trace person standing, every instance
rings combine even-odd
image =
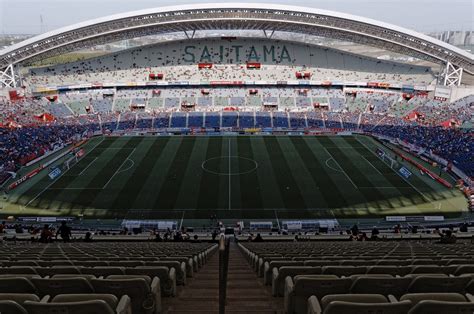
[[[57,231],[56,236],[60,235],[64,242],[70,242],[70,238],[72,237],[71,229],[70,227],[66,225],[66,221],[63,221],[62,220],[61,225]]]

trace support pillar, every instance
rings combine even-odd
[[[450,87],[456,86],[460,86],[463,72],[463,68],[456,66],[449,62],[447,62],[444,74],[444,85]]]
[[[13,64],[11,64],[4,68],[0,69],[0,88],[16,88],[20,86],[20,80],[19,75],[16,70],[17,70]]]

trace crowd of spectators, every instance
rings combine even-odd
[[[295,102],[293,107],[278,107],[279,97],[287,99],[291,96],[297,99],[299,91],[283,88],[280,93],[272,96],[272,89],[262,89],[262,97],[275,98],[275,107],[268,113],[263,102],[258,106],[232,107],[232,114],[223,114],[229,107],[210,107],[200,108],[196,105],[192,110],[198,112],[180,112],[179,108],[170,112],[163,108],[147,108],[147,100],[152,99],[150,91],[137,90],[121,91],[117,97],[121,99],[144,99],[144,108],[137,110],[124,107],[119,111],[97,112],[91,111],[81,115],[75,114],[71,111],[67,116],[53,116],[51,108],[57,103],[42,99],[30,99],[16,102],[0,101],[0,110],[2,114],[0,121],[0,183],[11,173],[15,172],[30,161],[45,154],[98,132],[108,133],[142,129],[166,128],[170,126],[187,127],[190,120],[194,128],[202,124],[206,127],[267,127],[295,129],[322,128],[350,130],[358,130],[388,136],[417,146],[446,159],[470,176],[474,177],[474,144],[472,127],[464,127],[467,123],[472,125],[474,113],[474,96],[467,97],[453,104],[416,97],[408,101],[393,93],[385,94],[360,93],[360,95],[345,95],[340,91],[320,89],[310,90],[309,94],[314,98],[329,100],[325,105],[317,108],[310,106],[299,106]],[[245,98],[246,90],[241,87],[234,90],[215,90],[223,99],[234,94]],[[166,90],[166,94],[187,97],[186,90]],[[330,99],[337,98],[343,100],[343,105],[332,108]],[[92,102],[101,97],[96,95],[86,95],[81,96]],[[60,97],[61,99],[82,100],[78,95]],[[402,103],[408,110],[402,114],[397,114]],[[58,102],[67,108],[67,103]]]

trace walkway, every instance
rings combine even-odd
[[[263,286],[263,281],[257,277],[256,273],[252,270],[235,243],[231,243],[230,250],[226,313],[235,314],[253,313],[254,314],[278,314],[283,313],[282,307],[283,303],[282,298],[277,299],[272,297],[269,289]],[[165,314],[192,313],[205,314],[211,314],[218,313],[218,277],[219,255],[217,251],[202,269],[189,281],[187,286],[183,287],[179,292],[177,297],[167,299],[165,303]]]

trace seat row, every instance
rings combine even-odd
[[[85,313],[94,314],[132,314],[131,299],[127,296],[123,296],[119,298],[111,294],[64,294],[58,295],[52,298],[48,296],[41,299],[36,295],[32,294],[0,294],[0,309],[3,314],[33,314],[56,313],[81,314]],[[150,313],[157,313],[155,312],[147,311]]]
[[[114,309],[120,309],[119,313],[158,314],[162,312],[160,281],[159,277],[139,276],[127,276],[113,275],[106,278],[95,278],[87,279],[83,277],[51,278],[4,278],[0,279],[1,292],[0,297],[0,314],[14,313],[116,313]],[[72,302],[83,302],[79,304],[70,304],[71,307],[76,306],[84,307],[81,311],[70,309],[74,312],[66,311],[64,306],[52,306],[52,312],[45,310],[49,307],[38,303],[46,303],[51,297],[54,302],[63,303],[67,299]],[[97,295],[112,295],[115,297],[98,298]],[[105,308],[103,302],[108,303],[109,309]],[[6,289],[5,284],[11,284],[10,289]],[[15,307],[18,312],[11,312]],[[128,308],[132,309],[127,311],[121,308]],[[106,302],[113,298],[114,302]],[[65,297],[57,297],[65,294]],[[23,299],[25,302],[17,302]],[[124,302],[130,304],[128,307]],[[10,290],[6,293],[2,291]]]
[[[98,276],[119,275],[124,275],[128,272],[136,271],[139,269],[159,269],[164,268],[172,270],[176,275],[176,281],[178,285],[186,285],[187,279],[194,275],[193,267],[183,262],[171,261],[148,262],[145,267],[141,265],[128,267],[120,266],[96,266],[92,267],[82,266],[54,266],[50,267],[20,266],[0,267],[0,275],[23,274],[27,274],[38,275],[42,277],[51,276],[58,274],[81,274]]]
[[[432,265],[445,266],[465,264],[469,264],[474,265],[474,258],[470,259],[464,258],[452,258],[444,260],[422,258],[412,259],[402,259],[404,260],[396,259],[346,259],[336,260],[325,258],[321,256],[300,256],[296,257],[286,256],[263,256],[259,256],[259,257],[251,262],[254,268],[261,269],[266,262],[271,261],[276,261],[280,260],[285,261],[290,261],[310,263],[319,266],[329,265],[338,266],[343,266],[347,265],[356,266],[388,265],[399,266],[405,266],[424,265],[428,264]]]
[[[39,279],[57,279],[82,278],[88,280],[99,278],[108,278],[111,276],[147,276],[151,278],[156,277],[160,279],[161,289],[163,296],[176,296],[177,285],[183,285],[183,282],[177,280],[176,271],[173,267],[170,268],[162,266],[139,266],[134,268],[125,268],[99,267],[87,269],[87,268],[82,269],[82,273],[75,273],[68,270],[70,269],[54,268],[55,272],[49,272],[49,275],[41,277],[40,275],[31,273],[5,274],[0,275],[0,292],[5,293],[13,292],[32,293],[36,292],[34,282],[39,282]],[[32,281],[32,284],[19,285],[27,281]]]
[[[474,292],[474,275],[470,274],[465,276],[453,277],[431,274],[433,275],[423,275],[404,277],[393,277],[389,275],[368,275],[345,277],[339,277],[332,275],[298,275],[293,278],[289,276],[285,277],[284,292],[283,290],[285,310],[288,313],[307,314],[308,297],[314,296],[319,300],[328,295],[341,294],[345,295],[350,294],[358,295],[371,294],[379,294],[386,297],[391,296],[398,298],[406,294],[419,293],[457,293],[461,294]]]
[[[289,305],[290,311],[287,313],[324,314],[368,313],[389,314],[408,314],[457,313],[474,313],[474,297],[469,294],[464,295],[456,293],[414,293],[412,294],[405,294],[398,299],[391,296],[386,296],[379,294],[341,294],[327,295],[319,299],[315,296],[309,297],[307,301],[307,311],[305,312],[297,306]]]
[[[453,275],[457,276],[461,275],[474,273],[474,265],[454,265],[447,267],[441,267],[434,265],[400,266],[313,266],[300,266],[299,263],[278,261],[266,264],[263,275],[265,285],[269,285],[282,280],[288,276],[294,276],[300,274],[314,274],[335,275],[340,277],[345,276],[368,274],[370,275],[383,274],[394,276],[402,276],[422,274],[438,274]]]

